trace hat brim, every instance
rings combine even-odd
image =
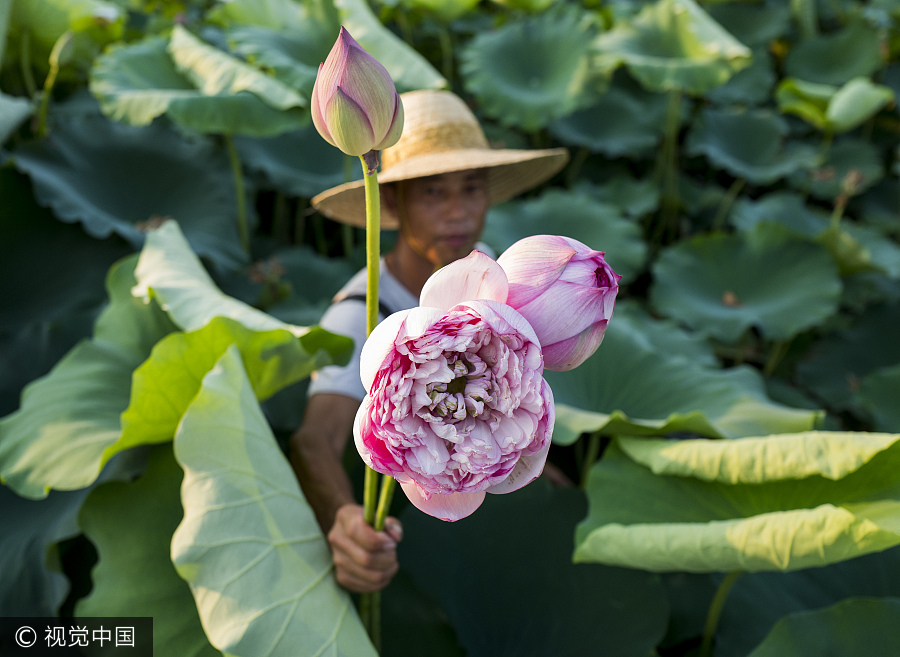
[[[568,151],[564,148],[538,150],[488,149],[464,149],[442,152],[436,152],[410,157],[396,164],[386,171],[378,174],[379,183],[388,183],[473,169],[488,169],[488,190],[491,204],[501,203],[550,179],[565,166],[569,158]],[[340,185],[319,194],[312,199],[312,205],[320,212],[331,219],[357,227],[364,227],[366,223],[364,182],[360,180]],[[382,205],[381,224],[382,229],[395,229],[399,227],[398,217],[387,208]]]

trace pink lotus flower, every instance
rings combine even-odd
[[[320,65],[311,98],[311,116],[316,129],[325,140],[348,155],[361,156],[373,150],[381,150],[395,144],[400,138],[404,120],[402,103],[391,78],[386,69],[354,40],[343,26],[337,39],[325,62]]]
[[[540,340],[547,370],[562,371],[573,369],[585,361],[599,346],[613,312],[620,277],[606,263],[603,252],[593,250],[576,240],[561,236],[540,235],[522,239],[505,251],[498,259],[508,278],[509,292],[506,302],[528,320]]]
[[[361,379],[368,393],[360,407],[353,427],[356,446],[366,464],[376,471],[395,477],[413,504],[430,515],[452,522],[475,512],[487,493],[509,493],[533,481],[542,471],[550,445],[554,416],[553,396],[544,377],[540,342],[528,322],[505,303],[508,287],[504,271],[488,257],[478,251],[439,270],[425,283],[419,307],[390,315],[370,335],[362,350]]]

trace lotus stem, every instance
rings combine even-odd
[[[246,199],[241,163],[231,135],[224,133],[223,138],[228,154],[233,176],[236,195],[236,203],[238,227],[242,246],[246,254],[250,257],[250,249],[249,232],[247,222]]]
[[[442,55],[442,73],[448,84],[452,84],[453,68],[453,44],[451,35],[446,25],[442,24],[438,30],[438,34]]]
[[[727,575],[720,584],[716,592],[708,612],[704,629],[704,633],[701,647],[699,657],[708,657],[711,653],[712,644],[724,604],[735,582],[743,571],[733,571]]]
[[[28,92],[29,97],[34,99],[37,92],[37,87],[34,78],[31,65],[31,38],[30,31],[26,29],[22,32],[20,56],[20,66],[24,84]]]
[[[713,230],[717,231],[722,229],[724,225],[725,219],[728,215],[737,197],[743,189],[746,183],[745,179],[741,178],[734,181],[721,201],[713,222]]]
[[[808,39],[815,36],[818,32],[817,23],[817,14],[815,0],[790,0],[791,13],[798,24],[803,39]]]
[[[677,234],[677,216],[679,201],[677,160],[678,137],[681,100],[681,92],[677,90],[669,91],[669,96],[663,144],[660,153],[659,167],[657,171],[657,176],[661,184],[661,198],[660,219],[651,241],[656,242],[667,236],[671,224]]]
[[[70,43],[72,39],[72,33],[67,31],[59,37],[55,43],[49,58],[50,68],[43,87],[38,113],[37,135],[41,137],[45,136],[47,132],[46,120],[50,97],[62,64],[64,50]]]
[[[589,438],[586,452],[582,466],[580,485],[581,489],[586,491],[587,481],[590,470],[596,461],[598,457],[600,449],[600,435],[596,433],[592,433]]]
[[[392,476],[384,475],[382,479],[380,494],[375,521],[374,528],[379,531],[384,530],[386,517],[390,507],[396,483],[396,481]]]
[[[778,365],[787,352],[792,340],[791,338],[790,340],[780,341],[776,341],[773,343],[763,370],[765,376],[768,377],[772,376]]]

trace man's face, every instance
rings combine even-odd
[[[469,254],[480,237],[489,205],[489,199],[486,172],[481,169],[443,174],[401,182],[398,201],[405,207],[406,220],[401,227],[401,234],[412,246],[417,253],[427,258],[437,269]]]

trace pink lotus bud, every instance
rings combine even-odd
[[[606,263],[603,252],[593,250],[576,240],[560,236],[540,235],[522,239],[505,251],[497,261],[506,273],[509,285],[507,303],[527,319],[535,331],[541,344],[546,369],[560,371],[572,370],[590,357],[599,346],[613,312],[620,277]]]
[[[325,140],[349,155],[360,156],[374,150],[378,151],[393,145],[400,139],[404,118],[402,103],[391,78],[386,69],[354,40],[344,27],[325,61],[320,66],[311,97],[311,114],[315,127]]]

